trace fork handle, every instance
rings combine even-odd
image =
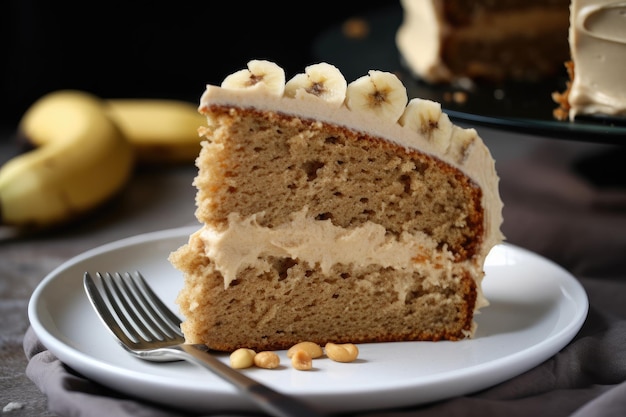
[[[183,359],[208,369],[224,379],[235,385],[240,391],[246,395],[265,411],[273,416],[280,417],[325,417],[326,415],[316,409],[311,405],[299,400],[294,397],[283,394],[249,377],[225,364],[209,353],[206,345],[188,344],[182,344],[175,347],[177,350],[188,355],[178,355]]]

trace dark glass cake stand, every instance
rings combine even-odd
[[[564,90],[566,78],[564,68],[561,76],[535,83],[510,82],[501,85],[477,84],[468,90],[453,86],[432,86],[414,77],[404,64],[395,43],[395,36],[402,19],[402,12],[398,4],[381,9],[378,13],[356,17],[366,22],[370,34],[362,39],[347,37],[339,24],[324,32],[314,42],[313,54],[317,59],[333,63],[342,71],[348,82],[366,74],[369,68],[395,72],[402,78],[410,98],[415,97],[425,98],[440,102],[450,117],[458,121],[553,138],[626,145],[626,118],[584,117],[573,122],[554,120],[553,111],[557,106],[550,93]],[[459,101],[454,99],[457,92],[462,92],[465,100]]]
[[[468,91],[455,86],[435,86],[427,84],[413,75],[403,63],[395,42],[396,32],[402,20],[402,8],[399,4],[383,8],[376,12],[354,17],[364,23],[368,29],[367,36],[360,38],[347,36],[344,32],[342,25],[332,27],[320,34],[314,43],[312,54],[318,60],[332,63],[340,69],[349,82],[365,74],[372,68],[397,73],[407,88],[409,98],[420,97],[440,102],[450,118],[458,122],[484,126],[551,139],[569,140],[604,144],[621,145],[608,152],[586,157],[575,164],[572,168],[598,186],[625,186],[626,180],[626,118],[581,118],[574,121],[558,121],[553,116],[553,111],[557,106],[550,96],[552,92],[564,90],[566,78],[565,68],[561,76],[535,83],[478,84]],[[464,100],[454,100],[455,94],[461,92]]]

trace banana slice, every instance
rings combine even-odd
[[[339,69],[332,65],[327,63],[319,63],[305,67],[305,73],[297,74],[285,84],[285,95],[289,97],[302,99],[306,98],[317,97],[325,101],[329,104],[336,108],[340,107],[345,100],[347,87],[347,82]]]
[[[450,140],[453,126],[447,114],[442,111],[440,103],[425,99],[415,98],[409,102],[399,120],[398,123],[403,126],[426,136],[435,146],[439,150],[446,152],[450,144]]]
[[[378,116],[392,121],[396,123],[404,111],[408,101],[407,91],[405,87],[395,74],[376,70],[370,70],[367,75],[363,76],[352,82],[347,86],[346,97],[346,104],[349,109],[354,110],[359,110],[371,112]]]
[[[263,90],[272,95],[279,96],[283,95],[285,87],[285,73],[283,69],[275,63],[264,60],[250,60],[247,65],[247,69],[243,69],[227,76],[222,82],[221,87],[231,89],[248,89]]]
[[[453,135],[451,136],[455,139],[450,140],[450,145],[447,154],[449,155],[460,164],[463,164],[471,153],[471,150],[474,144],[478,143],[478,135],[476,130],[471,128],[462,128],[458,126],[452,126]]]

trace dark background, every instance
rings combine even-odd
[[[185,1],[163,2],[134,1],[76,2],[36,0],[1,0],[0,8],[0,125],[10,128],[15,125],[28,106],[45,93],[56,89],[71,88],[86,90],[105,98],[134,97],[177,98],[197,103],[206,83],[219,83],[227,74],[245,67],[249,59],[269,59],[284,67],[287,77],[303,71],[306,65],[317,61],[310,51],[315,38],[326,29],[343,23],[347,18],[368,14],[394,2],[372,1],[335,1],[291,2],[279,5],[268,2],[241,2]]]

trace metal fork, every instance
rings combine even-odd
[[[273,416],[282,417],[320,417],[325,416],[312,406],[295,398],[281,393],[270,388],[234,369],[210,354],[207,347],[201,344],[186,344],[180,328],[181,320],[158,297],[151,289],[139,272],[132,273],[96,273],[96,281],[85,271],[83,282],[85,290],[92,305],[107,328],[125,350],[142,359],[159,362],[185,360],[208,369],[227,381],[233,384],[266,412]]]

